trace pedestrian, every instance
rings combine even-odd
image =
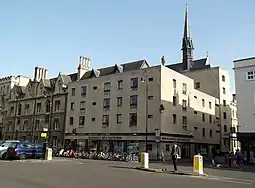
[[[180,159],[180,148],[176,145],[178,144],[174,144],[172,148],[171,154],[174,168],[174,171],[177,171],[177,160]]]

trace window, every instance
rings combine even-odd
[[[197,114],[197,111],[194,111],[194,114]]]
[[[176,124],[177,122],[177,118],[176,114],[173,114],[173,124]]]
[[[137,113],[130,113],[129,116],[129,123],[130,127],[135,126],[137,126]]]
[[[164,145],[166,146],[166,151],[170,151],[170,145],[168,144]]]
[[[75,106],[75,103],[73,102],[71,102],[71,110],[74,110]]]
[[[246,73],[246,79],[249,80],[254,80],[255,78],[255,71],[250,71]]]
[[[147,81],[152,82],[153,81],[153,77],[151,77],[147,79],[149,80]]]
[[[147,144],[147,149],[148,151],[152,151],[152,147],[153,149],[152,144]]]
[[[80,111],[84,111],[85,109],[86,102],[85,101],[81,101],[80,104]]]
[[[134,96],[130,96],[130,108],[137,108],[137,95],[132,95]]]
[[[212,129],[211,128],[209,132],[211,139],[212,137]]]
[[[117,123],[118,124],[122,122],[122,114],[118,114],[116,115]]]
[[[95,118],[92,118],[92,121],[95,121]]]
[[[187,117],[186,116],[182,116],[182,125],[187,125]]]
[[[119,107],[123,106],[122,105],[123,98],[121,97],[117,97],[117,106]]]
[[[104,110],[105,109],[109,109],[110,107],[110,98],[106,98],[105,100],[104,98],[103,105]]]
[[[25,107],[25,113],[23,114],[28,114],[29,110],[29,104],[26,104]]]
[[[42,107],[41,103],[37,103],[36,106],[36,112],[39,113],[41,112],[41,107]]]
[[[111,83],[110,82],[106,82],[105,84],[104,82],[104,92],[106,93],[110,92],[111,88]]]
[[[205,107],[205,101],[206,100],[202,99],[202,107]]]
[[[223,94],[226,94],[226,90],[223,86],[222,90],[223,88]]]
[[[212,123],[212,115],[209,115],[209,123]]]
[[[185,96],[187,93],[187,84],[183,83],[182,92]]]
[[[46,114],[44,119],[46,124],[47,123],[49,122],[49,114]]]
[[[212,107],[212,103],[210,101],[209,103],[209,109],[213,108]]]
[[[102,123],[104,127],[108,127],[109,125],[109,115],[103,115],[102,118]]]
[[[18,104],[18,115],[21,115],[22,107],[22,105],[20,104]]]
[[[71,93],[72,96],[75,96],[75,88],[72,88]]]
[[[131,78],[131,89],[133,89],[133,90],[138,88],[138,78]]]
[[[56,130],[60,129],[60,122],[59,118],[55,118],[53,121],[53,129]]]
[[[93,90],[97,90],[97,86],[93,86]]]
[[[173,96],[173,106],[176,106],[177,104],[177,100],[175,96]]]
[[[74,117],[69,117],[69,125],[73,125],[74,121]]]
[[[55,111],[60,111],[60,100],[56,100],[55,103]]]
[[[85,116],[80,116],[79,119],[79,127],[84,127],[85,121]]]
[[[14,115],[14,107],[12,107],[14,106],[10,107],[10,116]]]
[[[202,132],[203,137],[205,137],[205,127],[204,129],[203,127]]]
[[[223,106],[226,106],[226,100],[223,100]]]
[[[118,80],[117,84],[117,88],[118,90],[123,89],[123,80]]]
[[[228,132],[228,130],[227,125],[224,125],[224,132]]]
[[[40,128],[40,120],[36,120],[35,123],[35,127],[34,128],[35,130],[39,130]]]
[[[173,88],[176,89],[176,81],[177,80],[173,79]]]
[[[222,81],[225,82],[225,77],[226,76],[222,75]]]
[[[182,103],[182,105],[183,111],[187,111],[187,100],[183,100]]]
[[[195,85],[195,89],[199,89],[200,87],[200,82],[196,82]]]
[[[197,99],[197,96],[194,96],[195,99]]]
[[[45,106],[46,110],[45,108],[47,114],[48,113],[51,111],[51,103],[48,99],[46,102],[46,108]]]
[[[93,107],[95,104],[96,106],[96,102],[92,102]]]
[[[87,86],[82,86],[81,89],[81,95],[82,97],[86,97],[87,91]]]
[[[227,113],[225,112],[223,112],[223,118],[226,119],[227,119]]]
[[[202,120],[204,123],[205,119],[205,115],[206,114],[202,113]]]

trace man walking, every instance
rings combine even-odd
[[[171,154],[173,162],[174,170],[175,171],[177,171],[177,159],[180,159],[180,153],[179,148],[175,143],[172,148]]]

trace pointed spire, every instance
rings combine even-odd
[[[191,34],[189,26],[188,15],[188,7],[186,3],[185,14],[185,20],[184,29],[184,33],[183,38],[191,38]]]
[[[184,70],[188,70],[190,69],[192,65],[193,55],[193,49],[194,51],[193,42],[191,36],[190,28],[189,24],[188,15],[188,7],[186,3],[185,13],[185,17],[184,30],[182,42],[183,60],[183,68]]]

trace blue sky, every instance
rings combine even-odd
[[[0,77],[19,74],[33,77],[33,66],[40,66],[49,69],[49,76],[55,76],[58,72],[69,73],[75,72],[78,62],[78,56],[89,56],[92,60],[92,67],[96,68],[145,58],[152,65],[160,64],[160,56],[165,55],[167,63],[175,63],[181,61],[181,40],[183,31],[185,3],[189,8],[189,16],[196,58],[205,57],[208,50],[211,60],[211,65],[220,66],[229,70],[233,79],[232,63],[233,59],[255,56],[254,46],[255,42],[254,33],[255,33],[254,14],[255,1],[251,0],[240,1],[236,0],[180,0],[176,1],[168,0],[127,0],[46,0],[42,1],[26,0],[21,1],[6,0],[0,2]],[[232,79],[231,85],[232,89],[234,82]]]

